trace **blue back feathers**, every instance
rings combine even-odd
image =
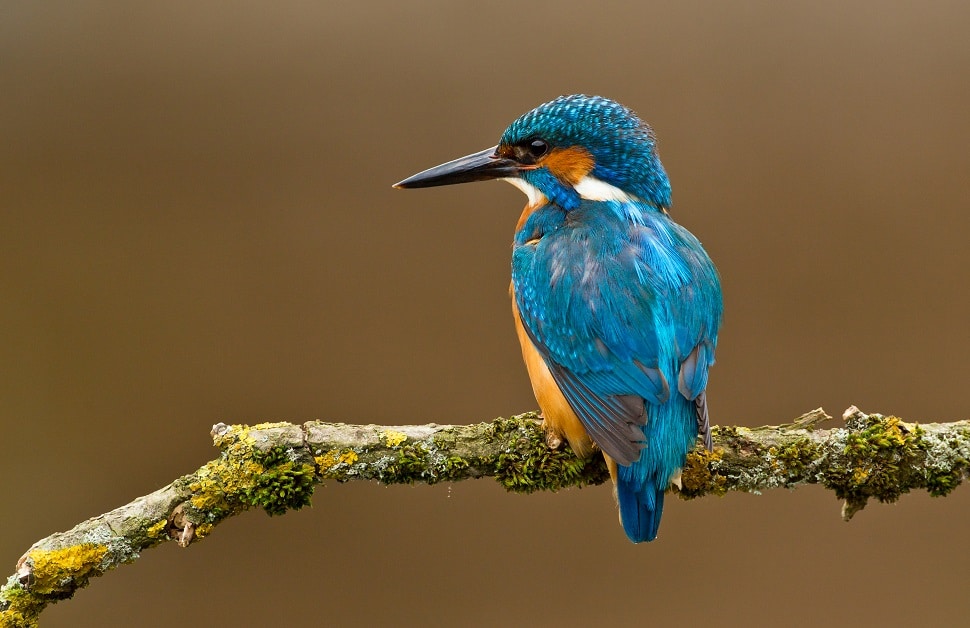
[[[670,205],[670,185],[657,154],[654,133],[633,112],[606,98],[565,95],[520,117],[504,132],[500,147],[539,137],[556,149],[580,149],[593,157],[592,168],[582,176],[617,193],[594,199],[582,197],[583,186],[541,164],[518,175],[539,190],[547,200],[528,214],[515,236],[512,266],[514,295],[525,330],[545,360],[559,388],[597,445],[618,463],[617,496],[625,532],[635,542],[655,539],[662,512],[664,491],[707,423],[706,389],[708,369],[712,366],[723,304],[717,272],[698,240],[663,211]]]

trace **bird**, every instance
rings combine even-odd
[[[621,524],[632,543],[651,541],[657,537],[667,488],[679,482],[687,454],[701,441],[709,451],[712,441],[706,389],[709,369],[713,364],[723,309],[719,272],[697,238],[671,218],[671,185],[658,156],[656,134],[633,110],[605,97],[576,94],[557,97],[520,116],[505,129],[497,146],[430,168],[394,184],[395,188],[418,188],[499,179],[521,189],[528,199],[514,230],[511,266],[512,315],[526,368],[541,412],[547,443],[554,446],[564,439],[579,457],[588,457],[600,449],[610,471]]]

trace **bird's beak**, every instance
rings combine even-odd
[[[417,188],[438,186],[494,179],[514,176],[522,169],[522,165],[513,160],[501,157],[496,154],[497,146],[439,165],[421,172],[394,184],[394,188]]]

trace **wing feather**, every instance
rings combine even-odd
[[[665,404],[671,393],[668,378],[676,378],[677,393],[694,402],[699,431],[709,443],[710,433],[705,392],[709,367],[713,364],[721,306],[720,289],[715,269],[694,236],[664,216],[645,224],[612,224],[606,233],[597,233],[595,220],[551,233],[534,245],[516,247],[513,257],[514,295],[525,330],[545,360],[559,388],[597,445],[622,466],[635,462],[646,444],[643,427],[647,421],[646,404]]]

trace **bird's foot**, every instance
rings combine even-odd
[[[543,420],[541,427],[544,433],[544,439],[547,447],[554,450],[559,449],[563,443],[562,435],[549,424],[541,414],[539,415]]]

